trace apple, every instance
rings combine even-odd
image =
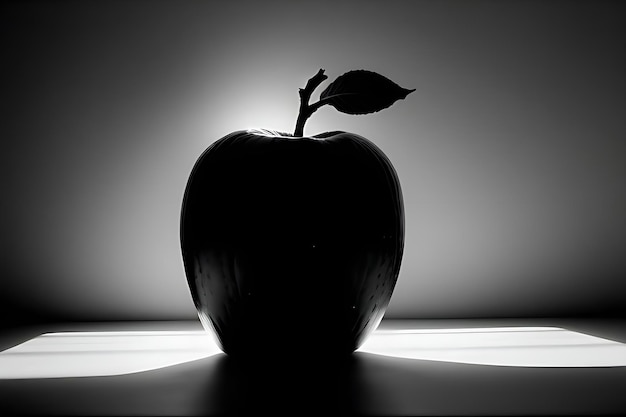
[[[294,134],[263,130],[244,130],[231,133],[210,145],[197,161],[191,172],[184,195],[181,213],[181,248],[186,277],[202,325],[214,334],[221,350],[235,357],[255,357],[260,354],[336,356],[353,353],[379,324],[390,301],[400,270],[404,244],[404,213],[400,181],[392,163],[374,143],[356,134],[338,131],[303,137],[302,132],[305,120],[322,105],[328,104],[345,113],[363,114],[387,107],[413,90],[403,89],[380,75],[367,71],[352,71],[341,76],[322,93],[320,101],[312,105],[308,103],[311,93],[326,77],[322,69],[300,90],[301,108]]]

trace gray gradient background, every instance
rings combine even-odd
[[[179,245],[179,216],[183,191],[194,161],[210,143],[232,131],[252,127],[292,131],[298,108],[298,89],[321,67],[331,79],[351,69],[370,68],[417,92],[387,110],[370,116],[349,116],[324,107],[309,120],[305,134],[339,129],[359,133],[378,144],[394,163],[402,182],[406,213],[406,240],[404,264],[386,317],[490,317],[624,314],[626,261],[626,93],[625,12],[621,2],[585,1],[246,2],[20,2],[4,4],[1,11],[2,148],[0,158],[2,201],[0,208],[0,302],[3,321],[22,315],[60,319],[185,319],[195,317],[182,266]]]

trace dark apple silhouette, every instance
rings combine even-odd
[[[403,201],[399,179],[390,161],[376,145],[359,135],[343,132],[332,132],[306,137],[264,130],[246,130],[232,133],[215,142],[200,156],[191,173],[184,196],[181,217],[181,246],[185,270],[194,303],[204,327],[213,331],[222,350],[233,357],[256,357],[260,354],[338,356],[352,353],[379,324],[389,303],[400,270],[404,241],[404,222]],[[310,92],[326,78],[321,70],[301,92],[303,108],[309,116],[317,109],[307,104]],[[301,131],[306,117],[300,117],[296,131]],[[328,99],[325,104],[340,106]]]

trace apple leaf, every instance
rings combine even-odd
[[[320,95],[320,102],[331,105],[341,112],[354,115],[363,114],[374,113],[389,107],[399,99],[403,99],[409,94],[415,90],[406,89],[385,77],[375,72],[364,70],[352,70],[340,76],[328,86]]]

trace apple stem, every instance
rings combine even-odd
[[[300,108],[293,137],[303,137],[304,126],[308,118],[318,109],[327,102],[319,101],[310,106],[309,103],[312,93],[322,82],[328,78],[324,73],[324,69],[320,69],[316,75],[309,79],[304,89],[299,89],[300,101]]]

